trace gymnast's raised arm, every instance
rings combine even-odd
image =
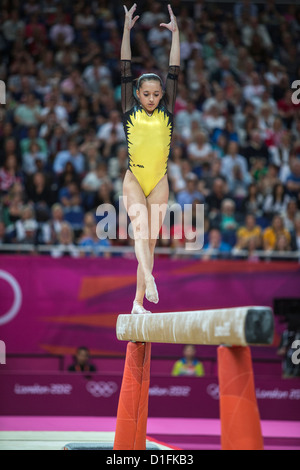
[[[121,93],[122,109],[124,113],[130,109],[133,105],[135,100],[133,92],[133,79],[131,67],[131,56],[130,33],[132,28],[139,17],[137,14],[134,18],[133,16],[136,9],[136,4],[134,4],[128,12],[127,8],[124,4],[125,18],[123,34],[121,46]]]
[[[170,17],[170,21],[168,24],[162,23],[159,25],[166,28],[172,32],[172,40],[169,61],[169,68],[166,82],[165,91],[165,99],[167,103],[168,110],[173,114],[175,104],[177,89],[177,82],[180,69],[180,42],[179,31],[176,19],[170,5],[168,7]]]

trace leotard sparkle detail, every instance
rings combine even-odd
[[[173,114],[176,95],[178,73],[180,68],[176,66],[169,67],[169,71],[167,76],[165,93],[158,106],[153,112],[152,115],[148,115],[134,95],[133,90],[133,78],[131,70],[131,61],[121,60],[121,69],[122,102],[123,114],[123,123],[127,141],[129,162],[128,168],[136,177],[146,197],[148,196],[167,171],[167,166],[173,129]]]

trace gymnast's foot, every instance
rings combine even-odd
[[[140,314],[153,313],[150,311],[145,309],[141,303],[135,300],[133,303],[133,307],[131,313],[132,314]]]
[[[146,298],[149,302],[158,303],[159,300],[158,293],[154,277],[151,275],[145,279],[146,287],[145,294]]]

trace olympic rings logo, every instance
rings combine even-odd
[[[212,383],[208,385],[206,390],[208,395],[212,397],[213,399],[218,400],[219,398],[219,386],[217,384],[213,383]]]
[[[100,381],[100,382],[91,381],[87,383],[86,388],[89,393],[96,398],[101,397],[107,398],[111,396],[117,391],[118,387],[116,383],[114,382],[104,382]]]
[[[17,314],[20,308],[22,301],[22,292],[20,286],[17,281],[12,275],[7,272],[3,270],[0,270],[0,279],[4,280],[9,284],[13,291],[14,295],[14,299],[13,303],[11,307],[5,314],[0,317],[0,325],[6,324],[7,323],[13,319]]]

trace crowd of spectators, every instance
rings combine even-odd
[[[243,249],[251,256],[258,250],[285,252],[300,251],[300,104],[300,6],[283,4],[270,0],[256,4],[248,1],[226,3],[173,0],[172,7],[179,25],[182,59],[175,110],[175,122],[168,167],[170,202],[180,204],[205,204],[205,248],[208,258],[217,252],[238,254]],[[122,121],[120,87],[120,49],[124,17],[123,2],[108,0],[3,0],[0,15],[0,79],[6,84],[6,104],[0,105],[0,245],[15,244],[54,245],[53,257],[67,253],[78,257],[77,247],[89,247],[92,251],[99,246],[132,244],[131,240],[101,239],[96,229],[100,216],[95,215],[100,204],[110,204],[118,212],[123,178],[127,168],[127,149]],[[168,20],[166,2],[145,0],[138,2],[139,19],[132,31],[132,66],[135,77],[146,72],[155,72],[165,79],[168,68],[171,33],[157,25]],[[161,246],[184,246],[185,235],[176,240],[174,226],[171,239],[158,241]]]

